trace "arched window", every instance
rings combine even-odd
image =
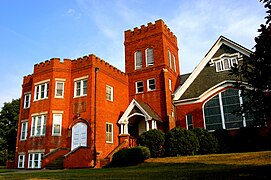
[[[154,61],[153,50],[152,48],[147,48],[146,51],[146,66],[150,66],[154,65]]]
[[[234,112],[239,110],[242,103],[242,99],[240,96],[239,90],[233,89],[229,89],[227,90],[219,93],[204,104],[204,111],[205,125],[207,130],[226,129],[230,129],[244,127],[251,123],[252,120],[245,116],[234,114]]]
[[[174,54],[172,54],[172,66],[174,67],[172,67],[176,73],[176,60]]]
[[[168,60],[170,68],[172,68],[171,54],[170,50],[168,50]]]
[[[142,67],[142,52],[140,51],[136,51],[134,55],[135,63],[135,69],[141,69]]]

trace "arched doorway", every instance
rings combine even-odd
[[[72,150],[80,146],[87,146],[87,125],[84,123],[80,122],[76,124],[72,127],[72,135],[71,150]]]

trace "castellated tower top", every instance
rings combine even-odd
[[[146,38],[155,34],[163,33],[175,43],[177,44],[177,39],[176,37],[167,26],[162,19],[156,20],[154,24],[150,22],[150,23],[147,24],[147,26],[143,25],[140,26],[140,28],[137,27],[132,30],[126,30],[125,33],[125,40],[124,44],[130,43],[131,42],[136,41],[140,39]]]

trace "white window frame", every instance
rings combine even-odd
[[[154,78],[150,78],[152,79],[148,79],[147,82],[147,87],[148,91],[155,91],[156,89],[156,79]],[[151,82],[149,81],[154,80],[154,84],[155,88],[153,89],[150,88],[151,85],[154,85],[149,83]]]
[[[113,94],[114,96],[113,91],[113,87],[112,86],[106,85],[106,100],[114,102],[113,101]]]
[[[235,63],[237,66],[238,62],[238,58],[240,61],[242,58],[240,54],[238,53],[230,54],[224,53],[226,54],[223,54],[219,57],[212,59],[211,60],[211,66],[214,63],[215,64],[216,72],[220,72],[230,70],[234,65]]]
[[[25,166],[25,154],[19,153],[18,156],[18,166],[16,167],[20,168],[24,168]],[[21,156],[22,158],[23,159],[20,158]],[[20,164],[21,164],[21,165],[20,166]]]
[[[106,139],[106,143],[113,143],[113,133],[114,129],[113,128],[113,124],[111,123],[106,122]],[[107,129],[107,126],[111,127],[112,132],[111,130],[111,132],[109,131],[107,131],[108,127]],[[108,136],[112,137],[111,138],[111,142],[109,139],[108,141]]]
[[[30,108],[31,98],[31,92],[28,92],[24,94],[24,109],[26,109]]]
[[[212,99],[216,96],[218,96],[219,106],[220,110],[221,124],[223,129],[231,130],[232,129],[239,129],[237,128],[226,128],[225,117],[223,106],[222,93],[225,91],[223,91],[221,92],[220,92],[206,101],[203,105],[202,108],[204,120],[204,124],[205,128],[206,129],[209,131],[215,131],[215,129],[207,129],[207,128],[205,117],[204,109],[207,102]],[[241,95],[241,90],[238,90],[239,102],[240,104],[238,105],[242,106],[243,102],[243,99]],[[247,121],[245,117],[245,114],[242,114],[242,123],[243,127],[244,127],[248,126],[246,125]],[[226,91],[227,90],[229,89],[224,90]]]
[[[40,152],[36,153],[29,153],[28,156],[28,168],[30,169],[41,168],[42,162],[42,157],[44,153],[43,152]],[[35,160],[36,154],[38,158],[36,159]],[[37,166],[35,166],[35,161],[37,164]]]
[[[138,81],[135,83],[136,87],[136,94],[141,93],[143,93],[144,92],[144,82],[142,81]],[[139,91],[139,87],[140,88],[142,87],[143,89],[142,91]],[[142,86],[140,86],[138,84],[138,83],[142,83]]]
[[[52,132],[52,136],[61,136],[62,128],[62,114],[53,114],[53,119]],[[59,132],[57,133],[55,132],[56,126],[59,126]]]
[[[87,96],[88,86],[88,80],[87,78],[83,78],[83,79],[74,80],[74,97],[78,97]],[[77,87],[78,84],[76,83],[80,83],[80,87]],[[86,86],[84,86],[84,82],[86,82]],[[79,94],[77,94],[77,90],[79,90]],[[84,89],[86,89],[86,91],[84,94]]]
[[[170,79],[168,80],[169,84],[169,90],[172,91],[172,80]]]
[[[140,69],[143,67],[142,55],[142,51],[139,51],[139,50],[135,52],[134,55],[135,69],[135,70]],[[139,54],[140,52],[141,56],[140,58]],[[138,65],[139,64],[141,65]]]
[[[55,98],[63,98],[64,96],[64,85],[65,85],[64,81],[60,81],[58,79],[55,84]],[[58,89],[58,84],[62,84],[62,89]],[[58,91],[61,91],[61,93],[59,96]]]
[[[46,132],[46,124],[47,114],[41,114],[43,115],[38,115],[32,116],[31,129],[31,137],[36,137],[45,136]],[[40,117],[40,132],[38,135],[38,121]]]
[[[49,82],[43,82],[45,83],[40,83],[35,85],[35,89],[34,100],[35,101],[46,99],[48,99],[49,89]],[[44,89],[42,92],[42,87],[44,87]],[[43,94],[43,97],[40,96]]]
[[[145,50],[146,60],[146,67],[151,66],[155,65],[154,64],[154,52],[153,48],[148,48]],[[150,53],[152,54],[149,54]]]
[[[27,139],[28,125],[28,120],[23,120],[25,121],[21,121],[21,127],[20,140],[23,141]]]

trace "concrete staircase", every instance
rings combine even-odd
[[[49,164],[45,166],[45,169],[55,170],[56,169],[64,169],[63,162],[65,158],[66,157],[63,156],[59,157],[53,161]]]

